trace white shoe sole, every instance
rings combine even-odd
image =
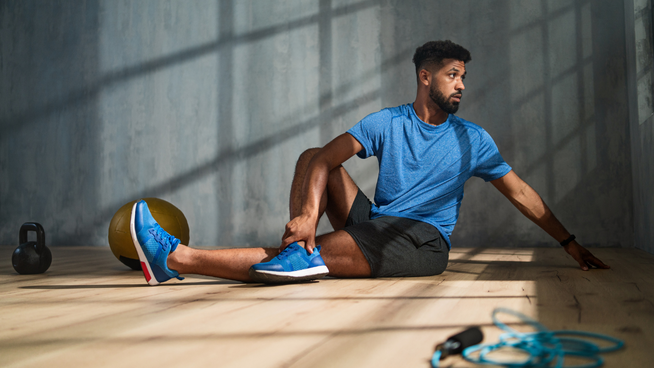
[[[318,266],[310,268],[296,271],[287,272],[279,271],[256,270],[250,267],[249,275],[252,280],[259,282],[275,284],[284,283],[291,283],[315,280],[325,276],[330,272],[326,266]]]
[[[130,231],[133,243],[137,252],[140,262],[143,273],[145,278],[149,285],[154,286],[158,285],[160,283],[155,278],[149,263],[142,249],[137,237],[135,229],[135,213],[136,207],[139,202],[138,200],[133,206],[130,219]]]

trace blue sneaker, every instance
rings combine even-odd
[[[278,255],[268,262],[260,263],[253,265],[249,270],[249,275],[251,279],[257,282],[270,283],[289,283],[313,280],[323,277],[329,273],[329,271],[320,255],[320,245],[315,248],[311,255],[301,246],[294,242],[288,246]]]
[[[145,201],[141,200],[133,205],[130,221],[130,230],[132,239],[137,252],[146,281],[153,286],[166,281],[173,277],[182,280],[178,272],[171,270],[167,267],[167,258],[169,254],[175,250],[180,242],[180,240],[164,231],[152,216]]]

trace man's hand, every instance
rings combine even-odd
[[[288,222],[285,228],[285,232],[282,238],[282,243],[280,247],[280,252],[293,242],[297,242],[306,249],[311,255],[315,246],[315,235],[317,221],[309,216],[301,215]]]
[[[582,270],[586,271],[591,267],[609,269],[610,267],[597,258],[589,251],[580,245],[575,241],[573,241],[565,246],[564,247],[565,251],[575,259],[579,264]]]

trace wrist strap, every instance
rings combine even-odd
[[[567,239],[561,242],[560,243],[561,246],[565,246],[569,244],[571,242],[576,239],[576,236],[574,235],[570,235]]]

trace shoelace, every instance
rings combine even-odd
[[[287,257],[295,250],[294,247],[291,250],[292,247],[289,245],[281,251],[277,258],[282,259],[286,258]]]
[[[163,230],[157,223],[153,228],[149,229],[149,233],[153,236],[156,241],[162,245],[165,252],[169,252],[171,248],[176,247],[180,242],[180,240],[169,234]]]

